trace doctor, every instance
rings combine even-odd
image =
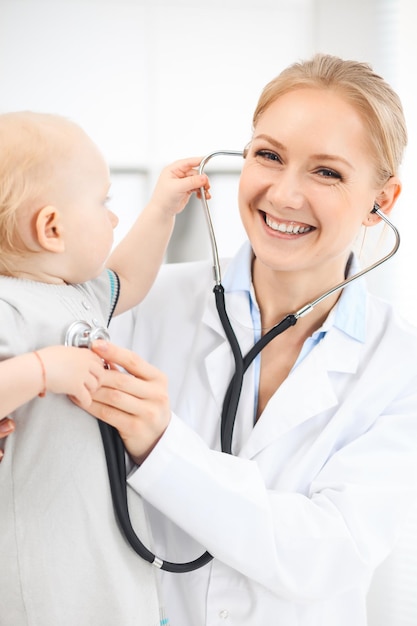
[[[94,348],[100,356],[127,369],[133,376],[111,368],[90,412],[117,427],[134,462],[128,484],[146,500],[154,541],[152,549],[162,559],[185,562],[208,550],[214,559],[202,568],[187,574],[161,572],[162,592],[171,626],[262,626],[366,626],[366,595],[374,570],[390,552],[417,493],[417,335],[387,303],[368,293],[363,278],[338,292],[269,344],[246,372],[237,418],[231,455],[220,452],[220,418],[223,398],[233,371],[233,358],[215,309],[211,263],[199,262],[165,266],[148,297],[132,314],[126,344],[138,354],[99,341]],[[264,88],[253,118],[253,135],[247,149],[239,190],[239,209],[249,240],[223,269],[227,309],[244,354],[266,330],[357,270],[358,262],[352,251],[358,233],[380,221],[371,211],[376,202],[388,216],[401,190],[398,170],[407,137],[400,100],[390,87],[366,65],[319,54],[311,60],[290,66]],[[115,342],[126,336],[126,317],[122,332],[112,328]]]

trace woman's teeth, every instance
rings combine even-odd
[[[283,233],[292,234],[302,234],[310,231],[312,227],[308,226],[303,226],[292,222],[288,223],[283,223],[272,221],[268,215],[265,215],[265,220],[267,225],[272,229]]]

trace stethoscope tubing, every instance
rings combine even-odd
[[[293,314],[287,316],[258,340],[244,357],[240,350],[232,350],[235,363],[235,371],[232,377],[225,395],[222,409],[221,422],[221,445],[222,451],[232,455],[232,449],[233,431],[245,372],[254,359],[270,341],[296,323],[298,318]],[[231,325],[226,310],[223,285],[216,285],[214,289],[217,310],[223,326],[227,324],[231,329]],[[234,331],[232,328],[229,332],[228,340],[238,344]]]
[[[221,271],[218,250],[216,238],[210,212],[207,201],[204,186],[200,190],[200,196],[203,206],[207,224],[211,247],[212,253],[214,278],[216,285],[221,285]],[[219,150],[221,151],[215,151],[205,156],[200,163],[198,173],[202,174],[208,161],[217,156],[236,156],[243,157],[243,151]]]
[[[175,563],[168,561],[164,561],[152,553],[142,542],[138,537],[131,523],[128,507],[126,473],[126,463],[124,446],[117,429],[99,420],[99,426],[104,447],[114,511],[121,530],[129,544],[140,557],[156,567],[172,573],[184,573],[198,569],[208,563],[213,558],[207,551],[193,561],[185,563]]]

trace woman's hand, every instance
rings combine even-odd
[[[109,369],[105,371],[100,387],[93,395],[93,403],[85,409],[95,417],[111,425],[117,429],[127,450],[138,465],[143,462],[165,431],[169,423],[171,414],[167,388],[167,381],[164,374],[131,351],[117,346],[109,342],[100,340],[93,342],[92,350],[109,364]],[[121,372],[118,366],[122,367],[125,371]]]
[[[2,439],[6,437],[10,434],[15,430],[15,426],[14,422],[10,418],[6,417],[0,420],[0,439]],[[0,448],[0,462],[4,454],[4,451]]]

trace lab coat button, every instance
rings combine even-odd
[[[219,612],[219,617],[222,619],[228,619],[229,615],[229,611],[224,609]]]

